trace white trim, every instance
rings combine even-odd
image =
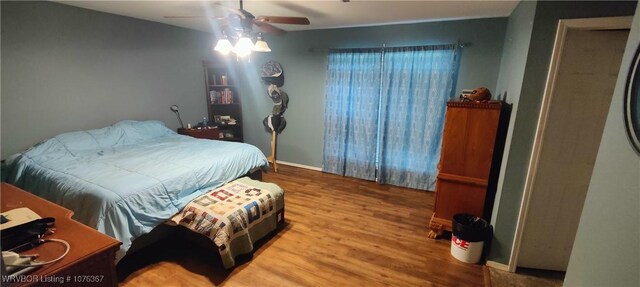
[[[305,165],[294,163],[283,161],[277,160],[277,163],[280,164],[290,166],[307,169],[317,171],[322,171],[322,168]]]
[[[533,184],[537,172],[545,129],[551,101],[556,87],[556,77],[558,73],[559,65],[566,35],[569,29],[592,30],[604,30],[627,29],[631,27],[633,17],[629,16],[623,17],[587,18],[579,19],[559,20],[551,61],[544,93],[531,155],[528,169],[515,232],[507,270],[510,272],[515,272],[522,240],[523,233],[532,192],[534,188]]]
[[[493,261],[486,261],[486,266],[489,267],[504,271],[509,271],[509,265],[508,265]]]

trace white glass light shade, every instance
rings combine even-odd
[[[244,37],[244,36],[239,39],[234,48],[234,52],[238,55],[236,56],[243,57],[248,56],[251,52],[253,50],[254,46],[253,42],[247,37]]]
[[[214,48],[215,51],[219,52],[224,55],[226,55],[230,53],[233,49],[233,47],[229,40],[226,38],[224,38],[219,40]]]
[[[260,38],[258,38],[254,46],[254,47],[253,51],[260,52],[271,52],[271,50],[267,43],[267,42]]]

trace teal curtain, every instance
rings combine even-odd
[[[375,180],[376,168],[375,156],[377,147],[378,129],[378,112],[380,92],[381,55],[380,50],[369,50],[371,51],[333,52],[329,54],[327,70],[327,85],[325,99],[325,122],[323,171],[370,180]]]
[[[439,158],[446,102],[453,98],[457,73],[457,45],[434,46],[368,50],[343,50],[331,51],[328,56],[326,92],[323,171],[401,186],[427,190],[434,190]]]
[[[426,190],[435,190],[435,184],[439,159],[446,102],[453,98],[457,71],[456,45],[436,46],[392,49],[384,54],[384,70],[382,76],[381,106],[380,113],[381,123],[380,128],[381,132],[379,150],[379,167],[378,182]]]

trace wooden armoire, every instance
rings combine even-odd
[[[489,219],[495,193],[495,188],[504,145],[504,136],[506,129],[507,119],[505,110],[506,106],[501,102],[478,103],[470,102],[450,101],[447,105],[440,160],[438,167],[439,171],[436,184],[436,195],[435,208],[429,225],[430,229],[429,238],[435,238],[445,230],[451,231],[453,214],[466,213]]]

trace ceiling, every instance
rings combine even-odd
[[[288,31],[365,26],[398,23],[410,23],[462,19],[501,17],[509,16],[517,4],[518,0],[488,1],[481,0],[467,1],[378,1],[352,0],[346,3],[339,0],[310,1],[302,0],[295,1],[291,0],[278,1],[259,0],[244,1],[244,9],[257,16],[300,16],[309,18],[311,26],[277,24],[276,26]],[[56,2],[83,8],[142,19],[192,29],[208,32],[213,32],[212,24],[216,21],[209,18],[167,19],[163,17],[167,15],[176,16],[186,15],[219,17],[224,16],[229,12],[213,3],[217,2],[223,5],[234,8],[239,8],[239,1],[182,1],[56,1]]]

